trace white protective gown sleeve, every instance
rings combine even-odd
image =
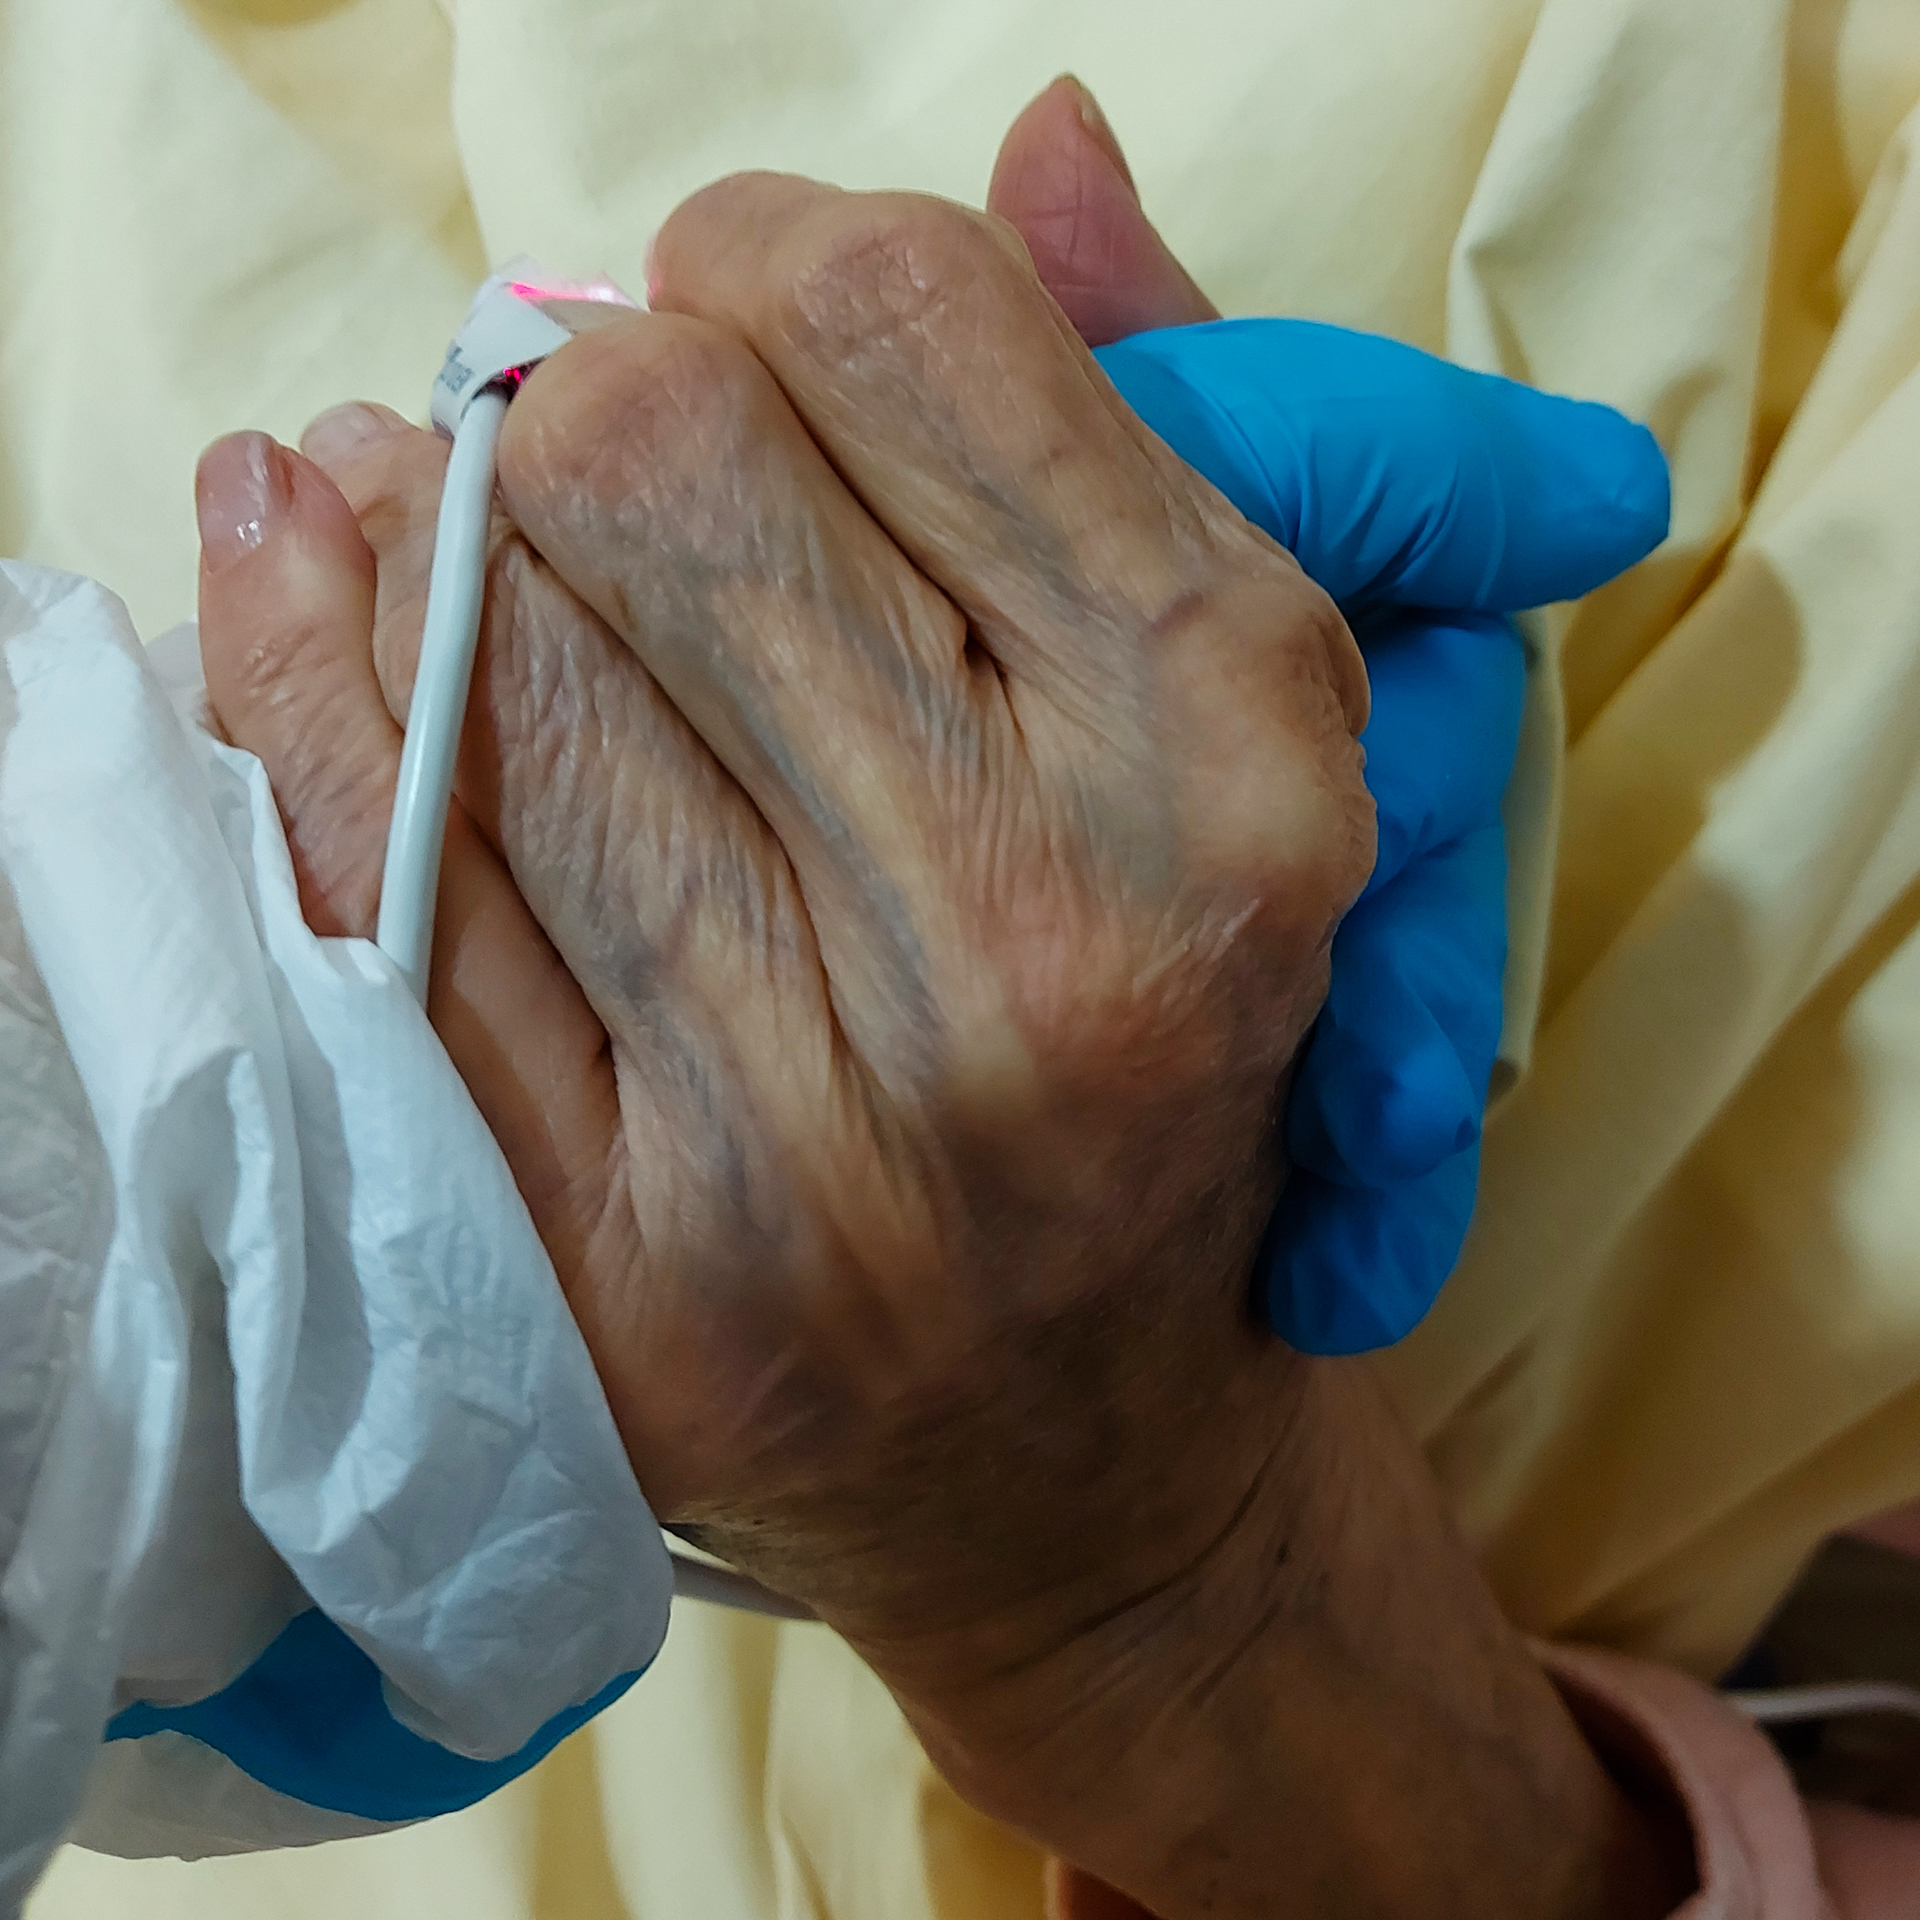
[[[359,1833],[468,1803],[523,1769],[648,1665],[666,1631],[670,1565],[555,1277],[495,1142],[394,968],[367,942],[317,938],[304,926],[277,812],[260,764],[205,731],[190,629],[143,651],[118,600],[76,577],[0,562],[0,1913],[12,1912],[63,1832],[110,1851],[202,1853]]]

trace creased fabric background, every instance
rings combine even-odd
[[[680,196],[723,170],[756,165],[979,199],[1000,129],[1056,70],[1078,70],[1108,106],[1155,218],[1226,311],[1300,313],[1386,332],[1649,419],[1675,463],[1674,538],[1631,577],[1550,622],[1559,669],[1542,676],[1514,798],[1515,830],[1551,883],[1521,937],[1514,991],[1534,1030],[1530,1064],[1491,1124],[1481,1211],[1466,1260],[1430,1321],[1386,1365],[1508,1607],[1532,1630],[1597,1639],[1711,1674],[1734,1654],[1824,1531],[1920,1493],[1920,14],[1916,0],[706,0],[7,0],[0,7],[0,550],[93,573],[126,594],[147,632],[192,612],[191,461],[216,432],[251,424],[291,437],[320,406],[362,394],[419,416],[436,359],[488,262],[522,250],[638,284],[647,237]],[[884,1693],[824,1635],[684,1609],[648,1683],[533,1776],[482,1808],[410,1833],[259,1860],[130,1866],[69,1852],[35,1901],[32,1920],[461,1915],[461,1920],[1024,1920],[1040,1911],[1036,1857],[963,1810],[931,1777]]]

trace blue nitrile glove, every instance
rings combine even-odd
[[[1470,372],[1390,340],[1297,320],[1236,320],[1137,336],[1096,356],[1145,422],[1283,546],[1343,606],[1367,659],[1374,704],[1364,739],[1380,843],[1371,883],[1335,934],[1329,997],[1299,1063],[1285,1119],[1292,1173],[1263,1244],[1256,1289],[1274,1330],[1305,1351],[1347,1354],[1391,1343],[1421,1318],[1456,1261],[1473,1205],[1481,1118],[1502,1022],[1506,853],[1499,809],[1515,752],[1524,681],[1521,645],[1502,615],[1586,592],[1640,559],[1666,535],[1669,502],[1666,466],[1652,435],[1612,411]]]

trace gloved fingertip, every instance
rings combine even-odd
[[[1596,559],[1612,565],[1616,574],[1635,564],[1663,542],[1671,529],[1671,472],[1659,443],[1648,426],[1614,413],[1610,416],[1620,429],[1614,483],[1607,499],[1607,553],[1596,552]]]
[[[1299,1351],[1325,1357],[1353,1356],[1395,1344],[1423,1317],[1440,1282],[1418,1261],[1410,1272],[1378,1233],[1380,1196],[1353,1194],[1297,1172],[1289,1181],[1268,1231],[1257,1270],[1257,1306],[1273,1333]]]
[[[1645,451],[1642,476],[1638,485],[1627,489],[1623,504],[1624,510],[1634,517],[1642,558],[1664,542],[1671,530],[1672,506],[1672,480],[1671,469],[1662,448],[1650,428],[1636,423]]]
[[[1378,1074],[1367,1095],[1377,1104],[1377,1116],[1367,1135],[1372,1178],[1384,1183],[1418,1178],[1473,1143],[1480,1135],[1480,1104],[1454,1046],[1437,1032],[1432,1042],[1413,1055],[1394,1061],[1392,1070]]]
[[[1302,1351],[1329,1357],[1362,1353],[1394,1344],[1413,1330],[1427,1314],[1459,1259],[1473,1211],[1480,1159],[1476,1144],[1419,1179],[1380,1191],[1335,1186],[1299,1169],[1290,1175],[1262,1241],[1255,1270],[1255,1309],[1280,1338]]]
[[[1362,968],[1356,963],[1347,979],[1336,979],[1336,998],[1314,1029],[1289,1094],[1284,1135],[1290,1161],[1342,1186],[1374,1188],[1418,1178],[1478,1139],[1484,1089],[1476,1090],[1452,1037],[1417,992],[1390,966]],[[1336,944],[1336,971],[1344,957]]]
[[[1487,607],[1506,612],[1582,597],[1640,562],[1667,537],[1671,510],[1671,480],[1665,456],[1651,430],[1608,405],[1521,390],[1528,397],[1509,414],[1530,444],[1533,473],[1521,492],[1520,462],[1509,463],[1508,485],[1515,488],[1509,557],[1499,579],[1488,583]]]

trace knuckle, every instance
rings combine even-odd
[[[500,448],[501,483],[518,519],[530,505],[537,520],[568,502],[589,503],[597,513],[622,506],[642,511],[731,471],[766,430],[770,381],[744,344],[722,329],[680,315],[646,315],[578,337],[537,370],[508,417]]]
[[[830,191],[793,175],[767,169],[743,169],[722,176],[696,189],[673,208],[657,232],[650,255],[649,294],[661,283],[673,288],[689,266],[698,274],[743,237],[756,233],[764,217],[785,215],[802,198]]]
[[[1343,727],[1310,723],[1291,728],[1270,762],[1274,773],[1263,820],[1249,804],[1241,817],[1250,824],[1241,847],[1270,907],[1307,947],[1320,948],[1365,886],[1375,859],[1375,810],[1362,773],[1364,757],[1356,741]],[[1238,768],[1219,782],[1222,790],[1245,789],[1248,775]],[[1321,693],[1322,705],[1333,706],[1332,696]]]
[[[447,444],[429,432],[410,431],[356,457],[333,476],[360,524],[362,534],[383,568],[410,564],[430,553],[447,458]]]
[[[996,222],[953,203],[923,194],[850,195],[834,203],[796,238],[794,262],[783,287],[782,332],[820,358],[840,361],[894,348],[946,314],[1004,294],[1021,273],[1020,262],[1008,248]]]
[[[1364,888],[1376,857],[1374,806],[1361,774],[1362,756],[1354,741],[1324,738],[1296,741],[1288,765],[1276,758],[1270,811],[1260,830],[1241,847],[1251,857],[1242,870],[1250,875],[1272,951],[1300,962],[1325,953],[1338,924]]]

